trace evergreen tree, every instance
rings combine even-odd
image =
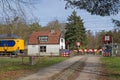
[[[76,48],[76,47],[75,43],[78,42],[82,42],[82,45],[86,45],[86,34],[85,29],[83,23],[83,21],[80,17],[79,15],[78,17],[76,11],[73,11],[71,15],[69,16],[67,21],[69,22],[66,24],[66,31],[65,36],[66,42],[69,42],[69,48],[72,49]]]

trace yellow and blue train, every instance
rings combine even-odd
[[[24,49],[24,40],[22,39],[0,39],[0,53],[14,53],[18,51],[19,53],[23,53]]]

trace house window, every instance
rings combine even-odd
[[[61,46],[61,49],[63,49],[63,46]]]
[[[40,52],[46,52],[46,46],[40,46]]]
[[[61,39],[61,42],[63,42],[63,39]]]
[[[48,40],[48,36],[40,36],[39,38],[40,42],[47,42]]]

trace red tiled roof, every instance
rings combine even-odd
[[[42,31],[38,32],[33,32],[30,37],[29,40],[28,44],[58,44],[59,42],[60,37],[61,33],[60,31],[56,31],[53,33],[52,33],[49,31]],[[46,42],[40,42],[38,38],[41,36],[48,36],[48,41]]]

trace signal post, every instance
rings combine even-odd
[[[105,53],[102,53],[106,55],[107,53],[111,53],[110,54],[109,56],[113,55],[113,40],[112,35],[106,34],[103,36],[103,40],[102,40],[104,44],[104,46],[105,48],[103,52]],[[108,56],[108,55],[107,54],[107,56]]]

